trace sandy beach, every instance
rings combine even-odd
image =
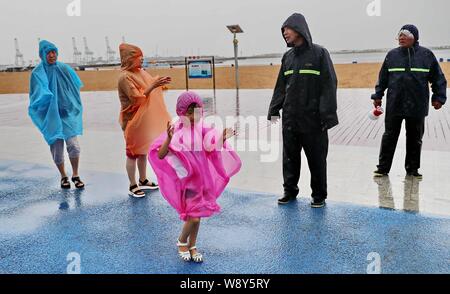
[[[377,63],[363,63],[359,64],[337,64],[335,67],[338,77],[339,83],[339,88],[373,88],[376,82],[381,64]],[[240,66],[240,81],[242,89],[273,89],[280,66],[273,66]],[[120,70],[101,70],[99,71],[80,71],[78,73],[85,85],[82,91],[109,91],[117,89],[117,82]],[[27,93],[29,88],[29,80],[30,72],[19,72],[17,73],[0,73],[0,94]],[[185,89],[186,85],[184,68],[173,68],[171,69],[149,69],[150,75],[171,76],[173,81],[169,89]],[[235,88],[234,72],[234,67],[216,67],[216,85],[217,89],[231,89]],[[203,80],[191,79],[189,83],[191,89],[208,89],[213,87],[212,79]],[[450,62],[440,64],[446,76],[450,78]]]

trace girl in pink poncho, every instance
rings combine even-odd
[[[200,218],[211,216],[221,211],[216,201],[224,190],[230,179],[234,175],[240,170],[241,162],[238,156],[225,141],[236,134],[232,129],[226,129],[221,132],[204,124],[203,119],[203,101],[195,92],[185,92],[178,97],[176,112],[180,118],[174,125],[167,123],[167,133],[163,133],[150,147],[149,160],[157,176],[162,195],[179,214],[181,219],[185,222],[177,244],[179,255],[184,261],[202,262],[203,258],[195,246],[200,224]]]

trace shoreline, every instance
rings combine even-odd
[[[335,64],[335,69],[339,80],[338,88],[373,88],[377,81],[381,63],[361,63],[359,64]],[[274,88],[280,65],[253,65],[245,66],[240,66],[240,89],[272,89]],[[82,91],[112,91],[117,89],[117,81],[121,70],[99,70],[95,71],[77,71],[84,84]],[[31,72],[12,72],[12,73],[0,72],[0,94],[13,94],[28,93],[29,89],[29,80]],[[153,76],[172,76],[172,83],[168,88],[174,90],[183,90],[186,86],[184,68],[166,68],[162,69],[146,69]],[[234,71],[234,67],[228,66],[216,67],[216,89],[235,89]],[[212,79],[204,80],[190,79],[189,86],[192,89],[212,89],[213,85]],[[450,62],[445,62],[440,64],[444,73],[449,80],[450,78]]]

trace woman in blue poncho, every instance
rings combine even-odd
[[[82,135],[83,130],[82,123],[82,107],[80,95],[80,89],[83,85],[80,79],[72,68],[65,64],[57,61],[58,55],[58,50],[55,45],[44,40],[39,43],[39,55],[41,59],[41,63],[34,69],[31,75],[30,88],[30,97],[29,114],[33,122],[40,131],[50,147],[51,153],[54,161],[61,175],[61,188],[66,189],[70,189],[71,185],[65,171],[64,162],[64,142],[66,142],[67,150],[73,170],[72,180],[76,188],[84,188],[84,184],[79,177],[78,170],[80,153],[80,149],[77,136]]]

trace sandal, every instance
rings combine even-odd
[[[80,177],[72,177],[72,179],[71,179],[77,189],[81,189],[85,187],[85,184],[81,181]]]
[[[145,193],[136,185],[132,185],[134,186],[130,186],[129,195],[130,196],[137,198],[141,198],[145,197]]]
[[[178,250],[178,254],[181,259],[186,262],[192,261],[191,260],[191,256],[190,251],[182,251]],[[188,243],[181,243],[178,239],[177,242],[177,247],[187,247],[188,245]]]
[[[143,181],[139,180],[139,185],[141,189],[157,190],[159,187],[156,183],[152,182],[151,182],[147,179]]]
[[[194,262],[198,263],[202,263],[203,261],[203,255],[200,253],[198,252],[194,254],[191,254],[191,257]],[[193,251],[191,250],[196,250],[197,248],[198,247],[194,246],[190,248],[189,247],[189,252]]]
[[[71,187],[71,185],[68,178],[69,177],[65,177],[61,179],[61,188],[64,189],[70,189]]]

